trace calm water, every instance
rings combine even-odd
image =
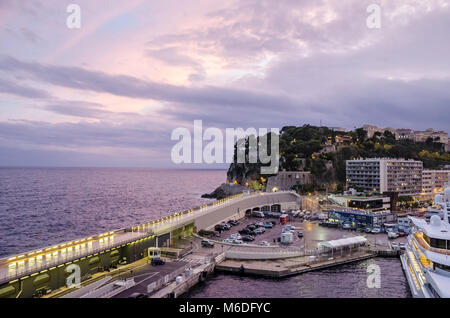
[[[199,206],[208,201],[200,198],[203,193],[210,192],[226,180],[226,171],[214,170],[185,170],[139,169],[77,168],[0,168],[0,257],[23,252],[70,240],[138,224],[188,208]]]
[[[269,297],[282,298],[326,298],[330,297],[361,298],[400,298],[411,297],[410,291],[403,273],[399,259],[376,258],[368,260],[314,272],[307,273],[283,279],[270,279],[243,277],[227,274],[217,274],[207,281],[191,290],[186,297],[197,298],[248,298],[265,298]],[[374,263],[379,264],[381,271],[381,289],[368,289],[367,284],[367,266]]]

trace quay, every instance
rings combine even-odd
[[[157,220],[152,220],[146,223],[123,229],[111,231],[97,235],[36,250],[8,257],[0,260],[0,298],[22,298],[41,297],[65,288],[67,279],[72,273],[69,269],[71,264],[79,265],[82,284],[108,274],[118,272],[125,266],[134,267],[139,260],[147,258],[148,248],[153,247],[169,247],[174,246],[180,241],[189,237],[200,229],[211,229],[217,223],[231,219],[242,219],[248,212],[267,210],[277,212],[287,209],[298,209],[302,202],[303,198],[294,192],[286,192],[241,194],[193,209],[186,210]]]
[[[266,260],[262,261],[258,260],[234,260],[230,259],[222,262],[216,266],[216,271],[221,272],[228,272],[241,275],[248,275],[271,278],[281,278],[301,274],[312,271],[324,269],[332,267],[360,261],[376,257],[376,253],[367,252],[363,252],[338,258],[334,258],[329,255],[321,257],[313,262],[309,261],[307,257],[294,258],[274,260]]]

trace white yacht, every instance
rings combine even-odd
[[[412,224],[412,229],[411,233],[408,237],[405,253],[401,255],[401,260],[404,271],[412,293],[413,297],[424,298],[450,298],[450,192],[450,188],[446,188],[443,194],[436,195],[433,210],[439,210],[443,213],[433,213],[428,223],[425,219],[410,217]]]

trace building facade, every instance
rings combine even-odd
[[[327,198],[337,204],[343,207],[364,210],[368,212],[386,211],[391,209],[391,201],[390,197],[380,196],[353,195],[345,194],[343,195],[331,195]]]
[[[350,223],[353,228],[379,227],[383,227],[385,223],[390,223],[395,221],[396,215],[389,211],[372,212],[368,212],[360,210],[328,210],[328,221],[329,221],[341,224],[346,223]]]
[[[287,191],[292,190],[292,187],[296,185],[304,185],[311,184],[311,175],[309,171],[280,171],[277,175],[269,178],[267,184],[267,191],[272,191],[275,189],[282,191]]]
[[[446,185],[450,185],[450,170],[423,170],[422,177],[422,194],[435,194],[442,191]]]
[[[426,142],[428,138],[432,138],[436,142],[444,144],[445,151],[450,151],[450,140],[447,132],[443,131],[437,131],[432,128],[429,128],[423,131],[419,130],[407,129],[403,128],[399,129],[389,128],[382,128],[372,125],[364,125],[362,129],[366,130],[369,138],[373,137],[375,132],[379,132],[383,134],[386,130],[390,131],[395,137],[397,139],[408,139],[412,140],[416,142]]]
[[[396,129],[390,127],[386,128],[381,128],[377,126],[371,125],[365,125],[362,127],[367,133],[368,138],[372,138],[375,133],[378,132],[382,134],[384,134],[384,133],[386,130],[391,132],[395,137],[397,140],[398,138],[398,134]]]
[[[397,192],[401,195],[414,195],[422,192],[422,179],[423,163],[420,161],[399,159],[379,158],[374,158],[370,159],[350,160],[346,161],[346,178],[347,188],[353,188],[360,189],[367,192],[377,192],[381,193],[390,192]]]

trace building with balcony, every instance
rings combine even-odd
[[[380,193],[391,192],[397,192],[401,195],[414,195],[422,192],[422,177],[423,163],[420,161],[400,159],[380,158],[368,158],[370,159],[348,160],[346,163],[346,180],[347,188],[352,188],[359,189],[366,192],[376,192]]]
[[[424,169],[422,173],[422,194],[436,194],[443,191],[445,186],[450,184],[450,170],[426,170]]]

